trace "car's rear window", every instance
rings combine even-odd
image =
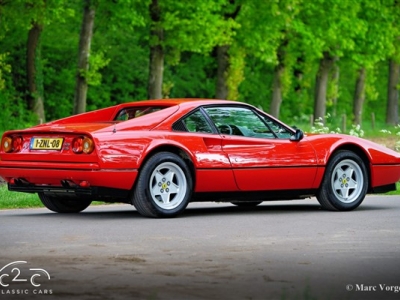
[[[145,115],[167,108],[166,106],[142,106],[140,107],[127,107],[121,110],[117,115],[114,120],[117,121],[125,121],[139,117]]]

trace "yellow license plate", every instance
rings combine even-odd
[[[30,149],[35,150],[60,150],[62,147],[63,142],[63,138],[41,138],[35,137],[31,139],[30,145]]]

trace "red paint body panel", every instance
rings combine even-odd
[[[227,170],[218,169],[212,170],[214,169],[199,169],[196,174],[196,181],[195,192],[233,192],[238,190],[232,170],[226,169]]]
[[[235,169],[235,177],[238,183],[240,190],[245,191],[263,191],[267,190],[271,191],[278,190],[291,190],[310,189],[312,188],[316,172],[316,168],[260,168],[258,169]]]
[[[372,187],[375,187],[385,185],[389,183],[387,182],[395,182],[399,181],[400,175],[400,164],[396,165],[373,165],[371,168],[371,177]]]
[[[223,151],[227,153],[232,165],[239,189],[243,191],[273,190],[310,189],[313,185],[317,167],[315,151],[309,142],[305,141],[295,142],[289,140],[263,139],[226,136],[222,142]]]
[[[337,134],[328,134],[324,135],[308,135],[307,138],[312,144],[316,152],[319,165],[325,166],[333,152],[338,149],[357,149],[364,154],[368,161],[371,169],[370,183],[371,187],[377,187],[400,181],[400,154],[383,146],[367,140],[352,136]],[[379,170],[387,170],[385,171],[377,171]]]
[[[62,180],[71,180],[75,182],[88,181],[92,186],[131,190],[143,164],[149,156],[158,151],[175,151],[190,161],[193,167],[194,185],[194,192],[212,192],[306,190],[317,190],[324,176],[325,168],[334,152],[340,149],[349,149],[356,152],[363,157],[370,170],[370,186],[376,187],[392,184],[400,180],[400,157],[399,153],[363,139],[340,134],[308,135],[299,141],[292,141],[288,138],[261,138],[221,135],[216,132],[209,133],[174,131],[172,126],[183,117],[203,106],[216,105],[242,106],[259,111],[248,105],[234,101],[216,100],[166,99],[126,103],[96,111],[73,116],[22,130],[8,131],[3,135],[8,137],[19,136],[23,137],[23,148],[17,153],[6,153],[0,148],[0,176],[9,181],[13,178],[22,178],[33,184],[40,186],[60,186]],[[32,137],[64,137],[64,143],[61,150],[30,150],[29,145]],[[117,121],[116,117],[123,109],[148,106],[159,107],[163,109],[125,121]],[[85,136],[94,139],[95,149],[91,154],[74,154],[71,149],[72,140],[79,136]]]
[[[316,171],[315,179],[313,184],[312,189],[318,189],[320,186],[321,182],[322,182],[325,171],[325,168],[321,166],[319,166]]]

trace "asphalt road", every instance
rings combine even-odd
[[[316,200],[276,202],[264,203],[256,208],[242,209],[229,204],[215,203],[190,204],[183,216],[173,219],[148,219],[141,217],[130,205],[114,205],[92,206],[80,214],[64,215],[53,213],[45,209],[31,209],[0,211],[0,299],[68,299],[72,297],[83,299],[305,299],[400,299],[400,196],[369,196],[357,210],[350,212],[329,212],[321,210]]]

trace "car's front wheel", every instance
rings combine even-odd
[[[82,199],[69,197],[53,196],[49,196],[43,193],[38,193],[39,198],[45,207],[52,211],[59,213],[77,213],[82,211],[90,205],[92,201],[87,199]]]
[[[138,177],[133,195],[132,203],[140,214],[147,217],[173,217],[183,212],[189,202],[192,192],[192,179],[190,171],[186,163],[176,154],[168,152],[159,152],[149,158],[140,171]]]
[[[324,177],[320,188],[317,194],[317,198],[323,208],[329,210],[335,210],[346,211],[355,209],[361,204],[365,197],[368,187],[368,173],[365,164],[361,158],[353,152],[345,150],[341,150],[333,155],[326,168]]]

